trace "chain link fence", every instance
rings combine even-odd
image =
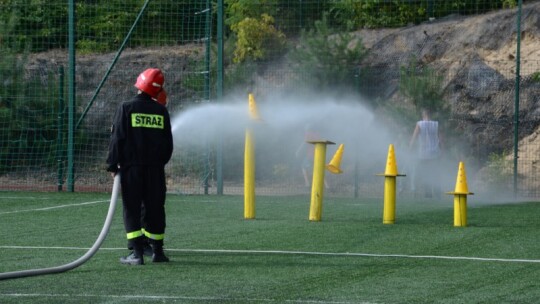
[[[220,1],[86,1],[67,4],[63,1],[28,2],[0,0],[0,48],[4,54],[0,60],[0,177],[2,190],[70,191],[108,191],[112,181],[104,169],[111,122],[116,106],[136,93],[133,85],[138,74],[150,66],[164,70],[175,137],[175,153],[167,168],[168,192],[184,194],[221,194],[219,184],[223,183],[223,194],[243,194],[244,131],[247,125],[253,128],[256,142],[257,193],[264,195],[308,194],[302,170],[306,126],[315,127],[323,139],[336,143],[326,148],[328,162],[342,143],[345,147],[341,163],[343,175],[326,174],[328,196],[382,196],[382,177],[389,144],[395,144],[399,170],[408,175],[397,182],[404,194],[413,190],[414,156],[408,144],[421,106],[433,107],[441,126],[444,142],[440,184],[445,191],[453,191],[458,161],[465,161],[471,191],[489,194],[497,190],[512,195],[515,181],[518,196],[538,197],[538,99],[540,87],[539,20],[540,2],[527,0],[519,11],[517,1],[444,1],[440,0],[406,1],[326,1],[322,0],[224,1],[223,31],[218,25]],[[263,122],[253,125],[247,118],[249,92],[254,94]],[[73,15],[73,32],[69,32],[71,11]],[[223,48],[218,45],[222,34]]]

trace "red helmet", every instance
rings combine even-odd
[[[168,105],[167,104],[167,94],[165,90],[163,88],[163,90],[159,92],[156,98],[154,98],[155,101],[164,106]]]
[[[139,75],[136,82],[135,87],[144,92],[155,98],[162,89],[164,82],[164,77],[160,69],[153,68],[149,68],[143,72]]]

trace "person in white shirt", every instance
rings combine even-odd
[[[417,154],[417,164],[414,178],[419,191],[424,191],[424,195],[427,197],[440,196],[440,185],[437,177],[438,175],[437,165],[439,160],[441,143],[439,133],[439,122],[431,119],[429,110],[425,109],[422,109],[422,120],[417,122],[408,147],[413,148],[416,144]]]

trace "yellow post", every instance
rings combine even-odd
[[[389,146],[385,172],[384,174],[377,174],[380,175],[385,176],[384,193],[383,216],[383,224],[395,224],[396,202],[396,176],[406,176],[398,173],[397,164],[395,157],[394,147],[392,143]]]
[[[251,129],[247,127],[245,135],[245,144],[244,167],[244,219],[254,219],[255,217],[255,154],[253,134]],[[251,120],[261,121],[257,108],[254,96],[250,93],[248,96],[248,101],[249,115]]]
[[[326,145],[335,143],[328,141],[309,141],[307,142],[315,145],[314,154],[313,174],[312,183],[312,187],[310,207],[309,220],[312,221],[320,221],[322,214],[322,208],[324,189],[324,175],[325,171],[326,151]]]
[[[454,196],[454,226],[457,227],[463,227],[467,226],[467,195],[457,194],[455,195]]]
[[[459,162],[457,178],[454,192],[447,192],[447,194],[454,195],[454,227],[467,227],[467,195],[472,195],[473,193],[468,190],[467,182],[466,177],[465,166],[463,162]]]
[[[255,219],[255,160],[253,140],[252,132],[248,127],[245,134],[245,146],[244,169],[244,219]]]
[[[390,176],[385,176],[384,191],[383,215],[383,224],[395,224],[396,204],[396,177]]]
[[[248,103],[249,111],[249,115],[252,120],[261,120],[256,103],[254,96],[250,93],[248,96]]]

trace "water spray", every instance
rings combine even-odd
[[[344,168],[353,176],[357,171],[369,176],[374,175],[379,171],[371,160],[385,151],[395,135],[387,130],[364,103],[362,98],[354,96],[335,96],[323,94],[311,95],[274,93],[260,97],[255,94],[251,94],[248,114],[248,93],[230,95],[220,103],[206,103],[186,109],[171,118],[171,122],[175,145],[179,144],[174,156],[185,157],[180,151],[190,151],[193,147],[196,151],[208,149],[208,145],[218,145],[226,137],[225,151],[216,156],[216,166],[223,155],[227,154],[227,165],[237,162],[243,166],[233,168],[229,173],[240,179],[244,186],[246,181],[254,181],[242,190],[242,195],[246,194],[248,206],[255,208],[254,179],[243,172],[246,168],[257,171],[257,178],[279,182],[287,180],[289,187],[296,187],[303,176],[301,169],[302,159],[296,149],[300,143],[306,141],[304,129],[306,125],[316,126],[321,139],[327,139],[337,143],[335,149],[340,144],[357,152],[345,154],[341,150],[338,154],[343,154],[343,163],[355,164],[356,168]],[[244,145],[255,150],[255,163],[246,164]],[[260,115],[261,121],[252,118],[251,114]],[[360,145],[368,141],[370,145]],[[331,169],[325,168],[333,175]],[[217,166],[216,170],[224,169]],[[276,171],[279,167],[285,169]],[[222,160],[219,165],[224,166]]]
[[[109,230],[113,218],[120,186],[120,175],[119,173],[115,176],[113,185],[111,199],[107,216],[103,227],[97,239],[94,244],[89,250],[89,251],[78,259],[70,263],[63,265],[54,267],[10,272],[0,273],[0,280],[19,278],[64,272],[75,268],[81,265],[90,259],[95,254],[102,244]]]

